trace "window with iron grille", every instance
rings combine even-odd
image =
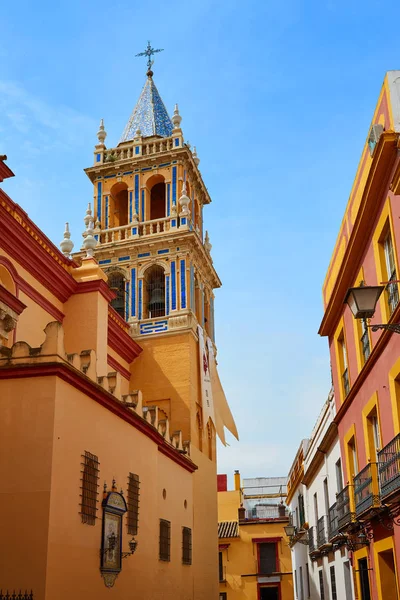
[[[305,522],[305,517],[304,500],[304,496],[301,494],[300,493],[298,497],[299,515],[299,527],[302,528]]]
[[[182,563],[188,565],[192,565],[192,531],[190,528],[184,527],[182,529]]]
[[[81,482],[81,517],[82,523],[93,525],[95,524],[97,508],[98,496],[99,464],[97,456],[85,451],[85,455],[82,455],[83,462],[81,463],[83,468]]]
[[[309,571],[309,567],[307,562],[305,566],[306,570],[306,581],[307,587],[306,585],[307,591],[307,598],[310,598],[310,584]]]
[[[225,581],[224,572],[223,559],[223,555],[221,551],[219,553],[219,581],[221,582]]]
[[[170,533],[171,525],[170,521],[160,519],[159,540],[159,559],[165,561],[170,561]]]
[[[320,594],[320,600],[325,600],[324,582],[323,579],[323,573],[322,568],[319,572],[319,576]]]
[[[399,296],[398,285],[396,282],[397,277],[393,243],[390,229],[383,242],[387,275],[388,281],[394,283],[388,283],[386,289],[390,315],[393,313],[399,302]]]
[[[276,558],[276,543],[258,543],[259,559],[259,574],[269,574],[273,573],[277,571]]]
[[[139,502],[139,489],[140,485],[139,476],[135,474],[129,473],[128,482],[127,504],[128,508],[127,517],[127,530],[129,534],[133,535],[137,535],[138,531],[138,524]]]
[[[330,567],[331,588],[332,596],[332,600],[337,600],[336,582],[335,575],[335,567],[333,566]]]

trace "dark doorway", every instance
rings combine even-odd
[[[393,550],[389,549],[378,553],[378,557],[380,574],[379,582],[381,587],[381,597],[385,600],[398,600],[397,587],[395,564]]]
[[[150,199],[150,220],[158,219],[166,217],[165,196],[165,183],[161,182],[154,185],[151,190]]]
[[[277,586],[270,586],[266,587],[260,587],[260,600],[279,600],[279,587]]]
[[[370,589],[369,579],[368,562],[366,558],[363,558],[358,561],[359,576],[361,592],[361,600],[371,600]]]

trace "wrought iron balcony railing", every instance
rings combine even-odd
[[[360,515],[369,509],[380,505],[378,480],[377,463],[368,463],[354,478],[354,489],[356,516]]]
[[[345,527],[352,522],[353,518],[351,507],[350,496],[353,492],[353,485],[346,485],[337,495],[336,507],[338,523],[338,528],[341,529]]]
[[[315,551],[316,550],[315,537],[315,528],[312,526],[310,526],[308,531],[309,547],[309,553],[311,553]]]
[[[328,537],[330,541],[333,538],[338,535],[339,531],[338,518],[337,507],[337,503],[335,503],[329,508],[328,521]]]
[[[317,524],[317,543],[318,547],[320,547],[326,544],[328,540],[327,541],[326,519],[326,518],[327,517],[323,516],[318,519]]]
[[[384,500],[386,498],[394,492],[400,489],[400,433],[394,438],[378,453],[378,465],[381,496]]]

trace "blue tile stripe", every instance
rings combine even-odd
[[[133,217],[133,210],[132,195],[132,191],[129,191],[129,223],[132,223]]]
[[[130,284],[128,280],[125,284],[125,319],[128,320],[129,316],[129,292]]]
[[[111,263],[111,259],[102,259],[104,260],[99,260],[99,264],[102,265]]]
[[[124,257],[119,257],[118,260],[120,262],[126,261],[130,260],[130,256],[122,256]]]
[[[137,173],[135,176],[135,191],[134,189],[135,197],[135,210],[136,214],[139,214],[139,176]]]
[[[131,271],[131,316],[135,317],[136,315],[136,268],[132,268]]]
[[[143,280],[141,279],[139,279],[139,286],[138,309],[138,317],[140,321],[142,318],[142,292]]]
[[[102,195],[102,184],[103,183],[99,182],[97,184],[97,220],[101,221],[101,213]]]
[[[145,191],[146,190],[142,189],[141,196],[141,221],[144,221],[145,219]]]
[[[177,168],[175,165],[172,169],[172,204],[175,205],[176,205],[177,184]]]
[[[170,183],[168,183],[167,186],[167,215],[169,218],[170,214],[170,191],[171,193],[170,187]]]
[[[109,201],[108,196],[106,196],[105,201],[105,228],[108,229],[109,225]]]
[[[161,249],[163,250],[159,250],[156,252],[160,255],[169,253],[169,249]]]
[[[166,314],[169,315],[170,311],[170,276],[168,275],[166,275]]]
[[[145,252],[147,253],[142,253],[138,254],[138,258],[141,258],[150,256],[150,252]]]
[[[176,310],[177,306],[176,291],[176,262],[172,260],[171,265],[171,290],[172,294],[171,303],[171,310]]]
[[[180,273],[181,295],[181,307],[182,309],[186,308],[186,262],[183,258],[180,262]]]
[[[194,267],[192,263],[190,266],[190,307],[193,312],[194,312],[195,308],[194,301],[195,303],[194,283]]]

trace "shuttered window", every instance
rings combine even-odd
[[[85,455],[82,455],[81,502],[81,511],[80,511],[82,523],[91,525],[95,525],[98,497],[99,464],[97,456],[85,451]]]
[[[159,542],[159,559],[165,561],[170,561],[170,533],[171,523],[166,520],[160,519]]]
[[[276,558],[276,543],[258,543],[259,553],[259,564],[260,574],[270,574],[277,571]]]
[[[128,508],[127,519],[127,529],[129,534],[133,535],[137,535],[138,531],[139,500],[139,489],[140,485],[139,476],[135,474],[129,473],[128,482],[127,504]]]
[[[192,565],[192,530],[186,527],[182,527],[182,564]]]

